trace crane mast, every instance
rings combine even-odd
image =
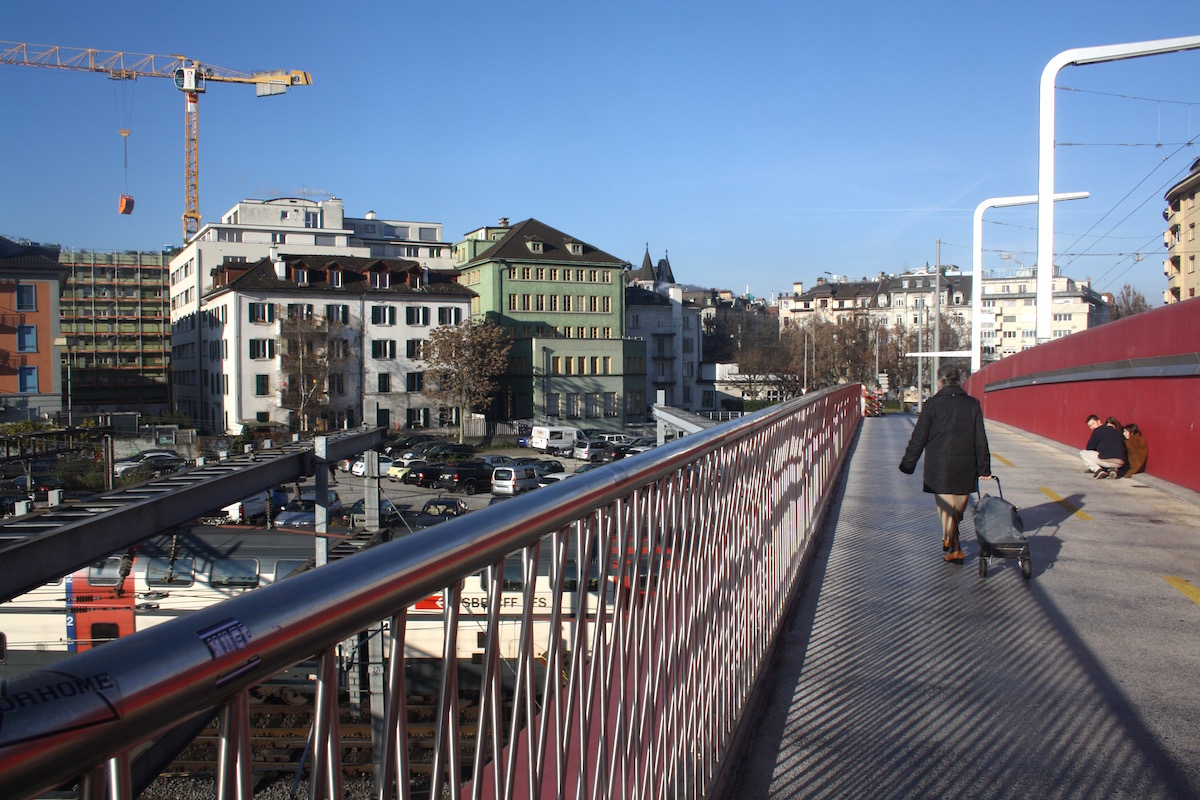
[[[167,56],[0,41],[0,64],[80,71],[106,74],[113,80],[135,80],[140,77],[170,78],[185,96],[185,210],[182,216],[184,245],[199,231],[201,219],[198,196],[199,169],[198,164],[198,96],[206,91],[206,82],[255,84],[257,96],[272,96],[285,93],[289,87],[312,85],[310,73],[299,70],[285,70],[245,73],[203,64],[181,55]]]

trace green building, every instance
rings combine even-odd
[[[624,337],[624,273],[628,263],[532,218],[510,226],[505,218],[498,226],[477,229],[455,246],[455,262],[461,273],[460,282],[478,294],[471,303],[474,320],[490,319],[505,328],[514,343],[501,391],[488,412],[495,419],[524,419],[613,430],[646,420],[646,342]]]

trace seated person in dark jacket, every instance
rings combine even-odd
[[[1148,446],[1138,426],[1134,423],[1124,424],[1124,432],[1127,455],[1128,468],[1124,475],[1129,476],[1143,471],[1148,455]]]
[[[1108,418],[1115,424],[1102,423],[1095,414],[1087,416],[1086,423],[1092,432],[1087,444],[1079,454],[1091,474],[1096,478],[1116,477],[1117,470],[1125,465],[1127,457],[1125,443],[1120,425],[1113,417]]]

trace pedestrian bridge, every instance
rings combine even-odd
[[[344,797],[340,696],[348,652],[364,653],[378,797],[921,797],[1200,797],[1200,750],[1193,725],[1200,712],[1200,516],[1195,493],[1153,476],[1094,482],[1068,446],[988,419],[996,472],[1031,533],[1033,576],[1025,580],[1012,562],[996,562],[980,577],[969,517],[964,526],[967,565],[944,564],[936,513],[919,480],[895,469],[915,418],[903,414],[863,420],[857,384],[810,395],[330,564],[17,677],[0,688],[0,797],[37,797],[67,785],[83,797],[132,797],[170,754],[158,744],[216,713],[221,723],[217,796],[251,797],[257,778],[250,746],[249,693],[292,665],[312,660],[317,710],[304,774],[311,797]],[[434,747],[411,748],[407,688],[416,680],[437,687]]]

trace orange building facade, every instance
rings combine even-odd
[[[64,271],[48,249],[14,242],[0,237],[0,422],[50,419],[64,409],[60,349],[56,342],[61,336],[59,300]]]

